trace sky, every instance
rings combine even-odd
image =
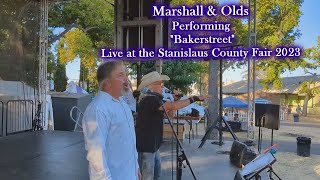
[[[315,22],[320,20],[320,13],[319,9],[320,5],[320,0],[305,0],[303,4],[301,9],[304,14],[300,17],[299,28],[302,34],[302,35],[296,42],[296,44],[305,47],[303,48],[308,48],[316,45],[317,37],[320,33],[320,23]],[[67,65],[66,70],[67,76],[69,80],[78,81],[79,77],[80,67],[80,61],[81,60],[77,59]],[[223,82],[240,81],[242,78],[242,72],[248,67],[244,67],[239,69],[234,70],[230,69],[225,71],[223,78]],[[282,77],[296,76],[300,76],[305,75],[304,71],[300,68],[295,71],[290,72],[288,71],[282,74]],[[235,0],[219,0],[220,4],[231,3],[235,3],[239,1]],[[62,29],[55,29],[53,33],[58,33],[62,31]],[[320,72],[320,68],[311,72]],[[53,51],[53,46],[52,49]]]

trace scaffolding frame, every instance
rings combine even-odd
[[[139,49],[144,47],[143,40],[143,27],[148,26],[155,26],[155,47],[157,48],[162,47],[163,43],[162,41],[163,37],[161,32],[163,31],[163,20],[149,19],[147,19],[143,18],[143,0],[139,0],[139,16],[137,19],[124,21],[121,17],[123,17],[124,11],[124,3],[125,3],[129,4],[129,0],[114,0],[115,28],[116,32],[116,36],[114,41],[115,47],[115,48],[120,49],[124,49],[125,47],[128,48],[128,39],[126,39],[126,44],[123,44],[123,29],[127,27],[139,27]],[[162,64],[163,64],[162,60],[156,60],[156,64],[155,64],[157,72],[162,73]],[[157,3],[162,4],[164,3],[164,0],[156,0]],[[140,61],[138,63],[140,66]],[[126,7],[129,8],[129,6]]]
[[[254,131],[255,121],[255,92],[256,76],[255,78],[256,70],[256,59],[253,57],[249,57],[248,62],[248,87],[247,85],[248,91],[248,95],[247,99],[248,103],[248,119],[247,123],[248,127],[247,132],[247,138],[252,140],[255,139]],[[248,6],[250,10],[250,13],[248,17],[248,49],[249,49],[256,46],[256,0],[248,0]]]
[[[47,85],[47,68],[48,48],[48,0],[40,0],[40,4],[39,33],[39,51],[38,55],[39,65],[39,71],[38,92],[38,100],[42,105],[41,107],[40,118],[43,124],[44,122],[44,112],[46,112],[46,105]]]

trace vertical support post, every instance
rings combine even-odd
[[[222,74],[223,76],[222,72],[223,73],[222,69],[223,63],[222,58],[219,58],[219,87],[220,87],[219,90],[219,146],[222,146],[223,144],[222,140],[223,134],[222,130],[223,112],[223,84],[222,86],[223,81]]]
[[[163,20],[160,20],[160,23],[156,25],[155,41],[156,45],[155,44],[155,49],[156,49],[162,46],[163,45],[162,41],[163,43],[162,28],[163,28],[162,25]],[[162,71],[162,67],[163,63],[161,60],[157,60],[156,63],[156,71],[160,73],[161,75]]]
[[[47,62],[48,42],[48,0],[40,0],[40,5],[39,32],[39,52],[38,56],[39,62],[39,72],[38,93],[38,99],[41,104],[42,102],[42,109],[40,115],[41,122],[44,123],[44,116],[46,109],[46,105],[45,107],[46,102],[47,86]]]
[[[118,18],[118,14],[117,16],[118,10],[118,0],[114,0],[114,1],[113,5],[114,4],[113,8],[114,14],[114,35],[115,33],[114,40],[114,46],[116,49],[118,42],[118,20],[117,22]]]
[[[248,100],[248,119],[247,124],[248,122],[247,138],[250,139],[254,139],[255,113],[255,75],[256,65],[255,58],[253,57],[249,57],[248,64]],[[249,44],[249,49],[255,46],[256,46],[256,0],[249,0],[249,4],[250,12],[251,12],[248,18],[248,30],[249,36],[248,34],[249,40],[248,38]]]
[[[124,8],[124,4],[123,0],[114,0],[114,2],[115,22],[116,32],[115,30],[116,38],[115,42],[116,40],[115,47],[117,49],[122,49],[124,48],[123,41],[123,28],[121,27],[121,23],[123,20]]]
[[[160,47],[163,46],[163,19],[160,19],[158,24],[156,25],[155,42],[155,50]],[[156,71],[160,73],[161,75],[162,71],[162,67],[163,63],[161,60],[157,60],[156,63]],[[163,0],[157,0],[157,3],[162,4],[163,4]]]

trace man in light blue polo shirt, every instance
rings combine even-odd
[[[130,109],[126,102],[121,97],[127,78],[124,66],[121,62],[113,61],[115,62],[108,62],[100,65],[97,71],[97,78],[99,85],[99,93],[86,109],[83,119],[83,129],[87,154],[87,159],[89,162],[89,172],[91,180],[136,180],[140,179],[140,173],[137,159],[136,140],[133,117]]]

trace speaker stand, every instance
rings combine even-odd
[[[273,146],[273,130],[272,128],[271,135],[271,146]]]
[[[274,172],[274,171],[271,165],[270,164],[269,169],[267,172],[269,172],[269,176],[270,180],[273,180],[272,175],[273,174],[280,180],[282,179]]]

